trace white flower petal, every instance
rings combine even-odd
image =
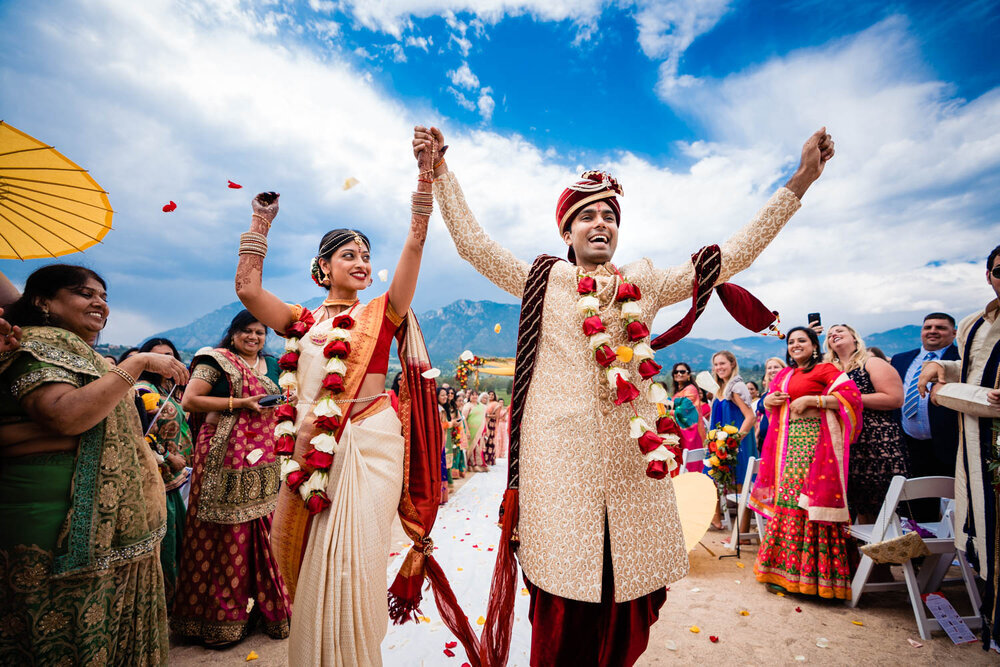
[[[610,335],[605,332],[599,332],[589,337],[589,344],[592,350],[595,350],[601,346],[606,344],[610,345],[611,341]]]
[[[473,359],[475,355],[469,350],[465,350],[459,357],[461,361],[469,362]]]
[[[289,474],[301,469],[300,464],[290,457],[284,458],[281,464],[281,470],[282,478],[286,480]]]
[[[380,269],[377,274],[381,282],[387,282],[388,276],[388,270],[386,269]]]
[[[325,491],[328,481],[328,473],[320,470],[314,470],[306,482],[299,487],[299,493],[303,500],[306,500],[312,491]]]
[[[279,375],[279,386],[283,389],[293,389],[297,387],[297,378],[295,372],[285,371]]]
[[[620,315],[623,319],[630,319],[628,320],[639,319],[641,316],[641,308],[638,302],[634,301],[624,302],[621,306]]]
[[[584,315],[589,316],[594,314],[598,311],[600,304],[599,300],[594,296],[587,295],[580,298],[577,303],[577,307],[579,312]]]
[[[334,340],[351,341],[351,336],[350,331],[338,327],[330,330],[327,337],[330,341]]]
[[[421,377],[428,379],[433,379],[439,377],[441,373],[440,369],[436,368],[432,368],[421,373]]]
[[[318,417],[332,417],[341,416],[342,412],[336,401],[329,397],[325,397],[316,403],[314,410],[314,415]]]
[[[295,431],[294,422],[290,420],[282,420],[275,426],[274,434],[276,438],[286,435],[295,436]]]
[[[325,369],[327,373],[334,373],[342,376],[346,374],[347,367],[343,360],[337,357],[332,357],[325,363]]]
[[[321,433],[310,439],[310,444],[317,450],[326,453],[333,453],[337,442],[336,438],[327,433]]]
[[[639,363],[648,359],[653,359],[655,355],[654,350],[645,342],[641,342],[633,346],[633,360]]]
[[[653,381],[647,391],[647,397],[650,402],[655,404],[658,403],[664,403],[669,400],[668,394],[661,384]]]
[[[292,337],[285,339],[285,344],[284,348],[286,352],[298,352],[300,349],[300,344],[299,339]]]
[[[637,416],[630,418],[630,428],[629,437],[637,439],[646,431],[652,430],[641,416]]]

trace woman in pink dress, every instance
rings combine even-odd
[[[683,450],[691,450],[703,448],[706,437],[701,409],[700,391],[693,381],[690,367],[685,362],[679,362],[674,365],[671,373],[675,416],[678,426],[682,426],[684,419],[678,420],[677,412],[693,414],[693,422],[686,428],[681,428],[680,442]],[[687,467],[689,472],[700,472],[705,464],[700,460],[688,462]],[[693,413],[678,399],[686,399],[694,409]]]
[[[508,454],[509,436],[509,425],[510,414],[504,399],[500,398],[499,403],[500,407],[497,424],[497,432],[496,436],[497,440],[496,458],[507,458]]]

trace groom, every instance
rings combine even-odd
[[[556,230],[568,248],[569,262],[542,255],[532,264],[520,260],[489,237],[472,216],[456,178],[443,159],[435,166],[433,192],[460,256],[500,288],[522,300],[512,406],[508,484],[503,507],[504,537],[498,557],[483,640],[482,663],[491,666],[506,663],[512,624],[516,568],[514,548],[530,592],[531,663],[549,665],[632,665],[645,650],[650,628],[666,598],[666,586],[687,575],[688,563],[672,485],[665,472],[676,465],[666,448],[672,437],[655,428],[657,389],[647,381],[659,371],[648,343],[649,328],[658,310],[690,297],[696,268],[690,263],[659,270],[646,258],[619,267],[612,263],[622,221],[620,184],[607,174],[589,171],[563,191],[556,204]],[[749,223],[724,244],[711,269],[716,284],[749,267],[797,209],[806,190],[819,177],[835,149],[824,127],[805,141],[798,170]],[[415,127],[414,151],[425,150],[434,141],[444,145],[440,130]]]

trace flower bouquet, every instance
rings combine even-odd
[[[734,473],[740,441],[737,437],[739,430],[734,424],[725,425],[717,424],[716,428],[709,431],[706,442],[710,455],[705,461],[707,474],[714,480],[717,486],[723,493],[734,484]]]

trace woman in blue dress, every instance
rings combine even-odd
[[[712,429],[729,425],[737,426],[739,432],[734,437],[740,442],[734,476],[738,494],[742,489],[742,484],[750,457],[758,455],[754,435],[755,413],[750,409],[751,400],[748,388],[739,374],[739,367],[735,356],[726,349],[713,355],[712,360],[713,376],[720,388],[712,405],[710,424]],[[716,516],[713,520],[713,527],[721,530],[721,510],[717,509]]]

